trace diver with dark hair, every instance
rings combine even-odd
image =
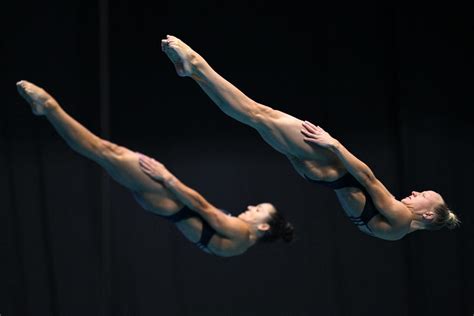
[[[232,216],[216,207],[209,202],[196,191],[183,184],[178,178],[166,169],[164,165],[151,158],[112,143],[95,135],[65,112],[56,100],[43,89],[27,81],[21,81],[17,83],[18,92],[30,105],[34,114],[45,117],[70,147],[78,153],[94,161],[107,171],[110,176],[118,182],[132,191],[134,196],[142,207],[151,212],[165,218],[174,223],[187,239],[194,243],[201,249],[206,252],[217,256],[228,257],[242,254],[259,241],[274,241],[281,239],[286,242],[291,241],[293,234],[293,226],[285,220],[271,203],[263,203],[251,206],[236,216]]]

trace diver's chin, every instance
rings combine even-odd
[[[410,199],[409,197],[406,197],[400,200],[401,202],[406,204]]]

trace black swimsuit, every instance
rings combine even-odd
[[[375,215],[380,214],[376,208],[370,195],[365,188],[356,180],[354,176],[348,172],[340,178],[332,182],[315,180],[309,178],[305,176],[308,181],[322,185],[330,188],[335,190],[347,187],[354,187],[360,189],[364,194],[366,198],[366,202],[362,214],[358,217],[348,216],[353,223],[358,226],[365,226],[369,231],[373,235],[372,231],[368,225],[368,223]]]
[[[211,239],[216,232],[204,218],[196,212],[192,210],[185,205],[181,210],[174,214],[170,216],[165,216],[159,215],[162,217],[174,223],[180,222],[180,221],[195,217],[201,219],[203,227],[202,228],[201,236],[199,241],[195,243],[200,249],[211,254],[215,254],[207,247]],[[228,212],[218,209],[229,216],[233,216]]]
[[[200,249],[211,254],[213,254],[211,250],[207,247],[211,239],[216,232],[209,224],[205,219],[196,212],[192,210],[185,205],[181,210],[174,214],[169,216],[165,216],[154,213],[155,214],[174,223],[176,223],[193,217],[201,219],[203,225],[200,240],[195,243]],[[133,196],[137,201],[143,208],[147,209],[147,205],[141,196],[135,192],[133,192]],[[232,216],[232,214],[224,210],[218,209],[229,216]]]

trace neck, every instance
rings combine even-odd
[[[414,214],[414,217],[411,222],[410,227],[410,232],[416,231],[419,230],[423,230],[425,228],[424,225],[417,217],[419,217],[419,215]]]
[[[259,226],[256,224],[245,220],[241,220],[244,222],[248,225],[249,235],[249,239],[252,243],[252,244],[256,242],[259,238],[261,234],[261,233],[257,226]]]

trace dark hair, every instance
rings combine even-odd
[[[270,218],[267,223],[270,227],[260,239],[260,241],[265,242],[273,242],[281,239],[285,242],[292,242],[294,235],[294,228],[292,224],[286,220],[282,214],[275,210],[270,216]]]
[[[428,230],[437,230],[441,229],[445,227],[449,229],[453,229],[458,227],[460,225],[460,221],[456,215],[450,209],[446,203],[442,203],[434,208],[434,212],[436,215],[432,222],[425,228]]]

